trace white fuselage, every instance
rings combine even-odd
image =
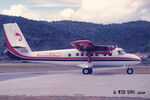
[[[85,52],[81,52],[75,49],[65,49],[63,50],[59,50],[41,51],[33,52],[25,54],[24,55],[28,58],[24,59],[27,60],[31,62],[37,62],[46,63],[55,64],[73,66],[78,66],[87,63],[88,59],[87,53]],[[93,53],[91,56],[91,63],[93,66],[94,67],[111,67],[131,66],[138,64],[139,64],[141,59],[137,56],[132,54],[128,54],[123,51],[123,49],[119,48],[115,48],[112,52],[112,54],[111,55],[97,54]],[[16,51],[20,52],[20,51],[16,49]]]

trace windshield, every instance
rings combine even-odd
[[[125,54],[126,53],[122,48],[121,52]]]
[[[122,49],[120,50],[118,50],[118,54],[121,55],[123,55],[127,53]]]

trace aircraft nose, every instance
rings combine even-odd
[[[136,55],[138,60],[141,61],[141,58],[140,57]]]
[[[142,59],[139,57],[138,58],[141,62]]]
[[[140,61],[141,61],[141,58],[138,56],[133,54],[132,56],[135,60]]]

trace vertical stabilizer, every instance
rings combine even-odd
[[[12,48],[19,52],[19,53],[23,54],[27,54],[31,52],[31,50],[24,37],[20,29],[19,30],[19,26],[15,23],[10,23],[2,25],[4,26],[5,35],[6,39],[6,43],[7,49],[11,51],[10,49]]]

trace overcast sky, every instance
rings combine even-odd
[[[119,23],[131,21],[141,20],[145,20],[150,21],[150,0],[0,0],[0,13],[3,14],[7,15],[20,16],[31,19],[40,20],[53,21],[66,20],[83,21],[90,22],[107,24],[112,23]]]

